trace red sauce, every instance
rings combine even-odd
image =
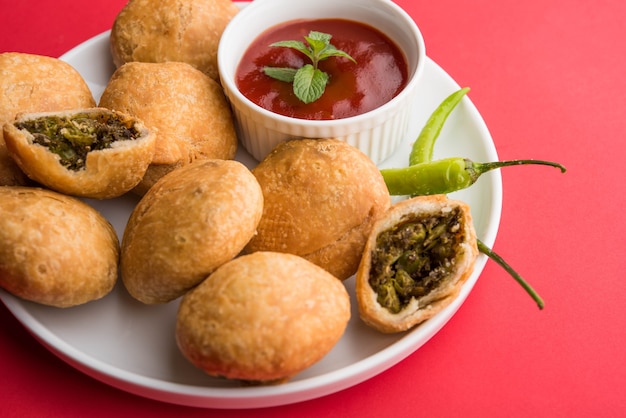
[[[373,27],[358,22],[340,19],[320,19],[316,20],[297,20],[271,28],[255,39],[243,56],[236,73],[236,82],[239,89],[247,98],[262,107],[276,113],[296,118],[317,120],[346,118],[367,112],[381,106],[397,95],[406,86],[408,75],[407,64],[403,54],[389,38]],[[331,44],[347,53],[356,60],[356,64],[345,58],[331,57],[319,63],[319,68],[330,76],[323,96],[311,103],[305,104],[294,95],[292,84],[276,80],[264,74],[263,66],[299,68],[311,61],[303,54],[290,48],[268,46],[274,42],[289,40],[303,41],[311,30],[332,35]]]

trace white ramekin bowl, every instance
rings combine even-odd
[[[380,163],[392,154],[405,135],[413,103],[416,98],[416,88],[424,67],[426,58],[424,40],[415,22],[404,10],[390,0],[317,0],[309,2],[294,2],[290,0],[255,0],[239,12],[229,23],[222,35],[218,50],[218,60],[220,79],[232,107],[240,140],[244,148],[255,158],[260,161],[279,143],[293,138],[336,138],[355,146],[367,155],[376,163]],[[366,113],[348,118],[328,120],[304,120],[276,114],[257,105],[244,96],[236,86],[235,75],[240,59],[252,41],[265,30],[282,23],[302,18],[306,19],[339,18],[362,22],[376,28],[388,36],[404,53],[408,66],[408,79],[406,87],[394,98],[380,107]]]

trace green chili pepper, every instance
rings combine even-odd
[[[554,162],[539,160],[520,160],[500,161],[484,163],[477,163],[465,158],[453,157],[429,162],[425,162],[402,168],[381,169],[380,171],[391,195],[409,195],[413,196],[422,195],[446,194],[469,187],[476,182],[481,175],[494,169],[507,166],[532,164],[553,166],[558,168],[563,172],[567,171],[564,166]]]
[[[383,169],[381,172],[391,195],[420,195],[445,194],[471,186],[484,173],[497,168],[514,165],[533,164],[547,165],[559,168],[562,173],[566,171],[565,167],[557,163],[539,160],[516,160],[486,163],[476,163],[468,159],[460,158],[449,158],[437,161],[431,162],[435,143],[448,116],[469,90],[469,88],[464,88],[447,97],[432,114],[413,145],[409,158],[409,167],[396,169]],[[544,302],[534,289],[501,257],[477,238],[477,249],[499,265],[516,280],[538,305],[539,309],[544,309]]]
[[[544,302],[534,289],[501,257],[496,253],[488,247],[481,241],[477,240],[478,247],[479,251],[483,253],[507,271],[526,291],[533,299],[537,304],[540,310],[544,308]]]
[[[453,93],[442,101],[429,118],[414,143],[409,158],[409,165],[414,165],[419,163],[431,161],[435,142],[438,137],[445,122],[452,111],[466,94],[470,90],[468,86]]]

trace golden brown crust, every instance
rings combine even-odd
[[[130,0],[116,18],[112,27],[110,41],[113,60],[118,67],[128,62],[186,62],[214,79],[218,81],[217,58],[217,49],[223,30],[239,9],[231,0],[161,0],[157,2],[146,0]]]
[[[390,207],[390,197],[383,179],[375,164],[363,153],[344,142],[334,139],[303,139],[283,142],[253,170],[263,190],[265,200],[264,211],[257,233],[246,248],[246,252],[261,251],[271,251],[286,252],[302,256],[327,270],[343,281],[355,273],[368,235],[373,223]]]
[[[7,185],[28,185],[29,181],[9,155],[3,138],[1,129],[4,124],[12,121],[18,113],[31,112],[41,112],[93,107],[95,103],[93,96],[82,76],[69,64],[56,58],[32,54],[13,52],[0,53],[0,186]]]
[[[163,303],[177,298],[201,281],[219,266],[237,255],[253,235],[262,213],[263,197],[257,181],[247,168],[238,162],[230,160],[205,160],[195,162],[174,171],[163,177],[145,194],[132,213],[126,227],[122,243],[121,269],[123,281],[131,296],[145,303]]]
[[[3,130],[9,153],[20,168],[32,179],[52,189],[69,195],[100,199],[117,197],[133,189],[142,179],[152,159],[155,147],[155,135],[146,129],[140,120],[121,113],[102,108],[91,108],[66,111],[19,114],[14,123],[6,124]],[[33,142],[33,135],[25,129],[19,129],[15,124],[43,117],[59,116],[70,117],[78,114],[91,115],[94,119],[99,115],[110,115],[131,123],[140,133],[138,139],[115,141],[111,148],[91,151],[87,155],[85,169],[71,170],[61,164],[59,156],[45,147]]]
[[[449,199],[443,195],[436,195],[412,198],[395,204],[384,217],[375,224],[369,237],[356,277],[356,292],[360,316],[365,323],[382,332],[389,333],[405,331],[430,318],[447,306],[457,297],[462,286],[472,273],[476,257],[478,253],[476,237],[469,206],[463,202]],[[462,218],[461,228],[463,241],[457,254],[455,268],[445,281],[433,291],[423,297],[415,298],[402,310],[396,314],[392,313],[378,303],[376,293],[369,284],[372,251],[376,245],[376,239],[380,233],[398,224],[408,215],[421,214],[437,214],[455,207],[461,208]]]
[[[111,291],[118,277],[119,241],[111,224],[93,208],[77,199],[54,192],[33,187],[0,187],[0,273],[0,287],[21,298],[43,304],[59,307],[69,307],[85,303],[102,297]]]
[[[151,163],[145,173],[144,176],[136,187],[132,190],[135,195],[141,196],[145,195],[152,186],[161,178],[172,171],[182,166],[182,163],[176,164],[155,164]]]
[[[182,353],[195,365],[211,375],[260,383],[274,383],[283,382],[318,361],[330,351],[343,334],[350,317],[350,302],[348,294],[342,283],[323,269],[299,257],[286,253],[258,252],[243,256],[225,264],[183,298],[177,317],[176,338]]]
[[[158,63],[131,62],[117,69],[112,76],[101,97],[99,106],[123,112],[141,119],[149,129],[156,132],[157,138],[155,153],[146,178],[140,185],[140,190],[145,191],[163,174],[197,159],[233,159],[237,149],[237,138],[231,111],[220,85],[206,75],[187,64],[178,62]]]
[[[0,186],[23,186],[30,185],[31,181],[22,171],[9,154],[6,144],[3,138],[2,130],[0,128]]]

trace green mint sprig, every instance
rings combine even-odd
[[[312,64],[306,64],[299,68],[273,67],[268,66],[264,67],[264,73],[269,76],[278,80],[289,83],[293,83],[293,90],[295,95],[304,103],[310,103],[321,97],[324,92],[329,79],[329,75],[318,68],[318,63],[330,57],[343,57],[348,59],[355,63],[357,62],[347,53],[338,49],[330,43],[331,35],[315,31],[311,31],[308,36],[305,36],[306,44],[304,42],[291,40],[272,43],[270,47],[283,47],[292,48],[304,54],[311,60]]]

